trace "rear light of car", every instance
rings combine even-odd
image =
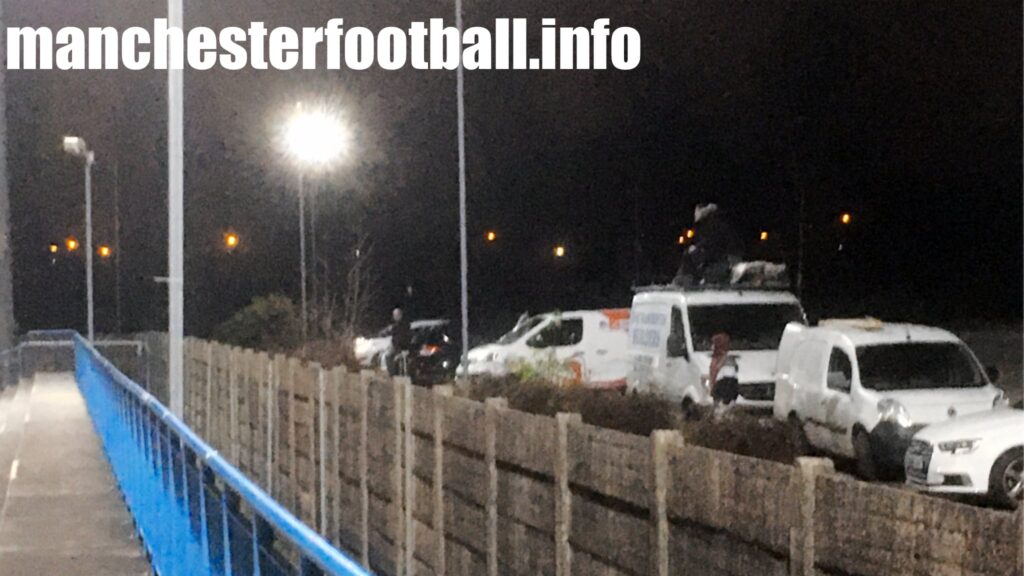
[[[424,345],[420,351],[420,356],[431,356],[440,351],[440,346],[436,345]]]

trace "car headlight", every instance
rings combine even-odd
[[[897,401],[890,399],[883,399],[878,403],[877,408],[879,415],[879,421],[890,422],[894,423],[903,428],[908,428],[912,425],[912,421],[906,409]]]
[[[359,354],[366,351],[369,346],[369,342],[365,339],[360,337],[355,339],[354,346],[355,354]]]
[[[980,439],[964,439],[952,441],[942,442],[938,443],[939,451],[955,454],[955,455],[968,454],[974,451],[980,443]]]

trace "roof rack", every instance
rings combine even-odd
[[[862,318],[843,318],[823,319],[818,322],[819,326],[826,326],[847,327],[859,329],[867,331],[875,331],[882,330],[886,324],[878,318],[867,316]]]
[[[791,286],[788,282],[762,282],[757,284],[747,283],[740,283],[736,284],[726,283],[700,284],[691,285],[661,284],[632,286],[634,293],[645,292],[697,292],[712,291],[751,292],[784,291],[789,290]]]

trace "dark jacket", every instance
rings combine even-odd
[[[731,266],[741,261],[743,257],[742,243],[732,226],[716,212],[707,216],[697,223],[694,228],[695,233],[693,242],[684,254],[674,282],[678,284],[699,283],[703,281],[710,283],[728,282],[731,271]]]
[[[392,349],[397,352],[410,350],[412,345],[412,337],[410,323],[404,317],[393,325],[392,333],[391,337]]]

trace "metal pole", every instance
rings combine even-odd
[[[305,207],[304,174],[300,172],[299,181],[299,209],[300,255],[301,303],[301,317],[302,337],[303,345],[305,345],[308,333],[307,312],[307,284],[306,251],[305,216]]]
[[[461,328],[462,350],[461,365],[468,368],[469,332],[468,325],[469,321],[468,306],[468,270],[466,204],[466,187],[465,128],[464,93],[464,71],[460,55],[459,66],[457,70],[457,108],[458,130],[459,182],[460,251],[460,277],[461,314],[462,324]],[[456,26],[461,37],[463,27],[462,14],[462,0],[455,0]]]
[[[93,278],[92,231],[92,212],[91,173],[94,162],[94,153],[90,150],[86,153],[85,170],[85,229],[86,237],[85,241],[86,265],[87,311],[87,329],[89,342],[94,342],[94,301]]]
[[[317,312],[320,301],[319,297],[318,276],[317,227],[316,229],[317,217],[317,190],[314,185],[309,195],[310,205],[310,245],[311,267],[310,271],[312,292],[312,300],[314,304],[314,315],[317,316],[314,320],[314,335],[318,334],[320,319]]]
[[[168,311],[168,380],[171,411],[179,417],[183,417],[184,400],[183,387],[183,180],[183,70],[169,66],[168,75]],[[170,27],[181,28],[183,23],[183,0],[168,0],[168,22]]]
[[[115,277],[115,300],[116,332],[121,335],[122,327],[120,266],[120,226],[119,193],[119,165],[115,160],[114,167],[114,255]]]

